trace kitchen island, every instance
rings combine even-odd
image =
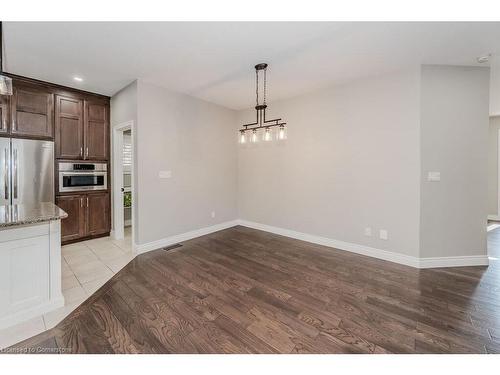
[[[0,330],[40,315],[64,305],[64,300],[61,289],[61,220],[67,217],[66,213],[54,204],[48,203],[0,205]]]

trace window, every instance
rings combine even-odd
[[[123,168],[124,172],[129,172],[131,171],[132,163],[132,152],[131,135],[129,134],[124,134],[123,137]]]

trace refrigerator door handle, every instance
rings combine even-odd
[[[17,149],[13,149],[13,198],[16,199],[18,198],[18,151]]]
[[[7,201],[9,198],[9,172],[8,174],[9,168],[9,149],[5,148],[4,151],[4,197]]]

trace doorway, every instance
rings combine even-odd
[[[113,226],[113,236],[115,240],[122,240],[125,238],[131,238],[133,248],[135,251],[134,230],[134,216],[135,208],[134,185],[134,125],[133,121],[124,123],[113,126],[113,155],[112,160],[113,182],[113,200],[112,218]]]

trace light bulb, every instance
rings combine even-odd
[[[251,137],[251,142],[254,143],[258,142],[258,140],[257,131],[255,130],[253,130]]]
[[[284,126],[285,125],[280,125],[278,132],[278,138],[279,140],[283,140],[286,139],[286,130]]]
[[[246,142],[246,138],[245,131],[240,131],[240,136],[239,141],[241,144],[245,144]]]
[[[271,133],[269,128],[266,128],[264,134],[264,138],[263,136],[264,141],[271,141],[272,139]]]

